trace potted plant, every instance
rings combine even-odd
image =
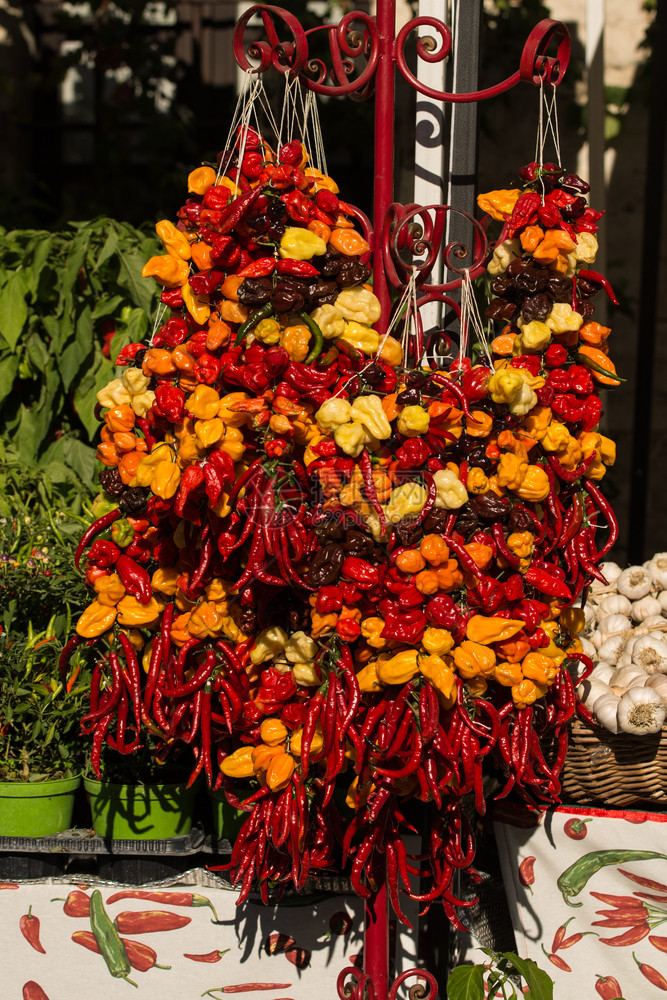
[[[58,658],[72,621],[84,602],[85,590],[80,576],[72,571],[72,558],[81,521],[78,516],[61,510],[71,489],[64,483],[60,491],[42,470],[25,468],[17,462],[8,461],[3,451],[0,472],[0,836],[45,836],[69,828],[75,791],[80,782],[85,748],[79,734],[79,720],[85,708],[89,681],[85,647],[72,658],[68,675],[61,680],[58,674]]]
[[[188,777],[191,767],[184,770],[175,761],[160,765],[160,740],[149,733],[142,735],[142,746],[125,756],[105,745],[102,750],[100,764],[101,780],[88,774],[84,779],[84,785],[89,801],[95,833],[107,839],[152,840],[186,836],[190,833],[199,784],[188,787]]]
[[[88,687],[86,671],[82,669],[82,655],[74,659],[69,677],[62,682],[57,675],[57,657],[60,646],[54,615],[45,631],[37,632],[28,624],[28,636],[3,627],[0,637],[0,835],[36,837],[50,835],[69,828],[83,764],[83,747],[79,733],[79,720],[84,708]]]

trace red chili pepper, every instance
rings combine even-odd
[[[278,261],[276,265],[277,272],[282,275],[288,275],[298,277],[314,277],[319,276],[320,272],[315,266],[308,261],[304,261],[287,258]]]
[[[95,521],[90,526],[83,534],[77,546],[74,559],[75,565],[78,570],[80,561],[84,551],[91,540],[121,517],[122,513],[119,508],[115,508]]]
[[[623,947],[637,943],[649,934],[649,925],[645,922],[637,926],[632,926],[625,932],[617,937],[608,939],[598,938],[599,943],[603,943],[615,947]]]
[[[157,955],[153,948],[144,943],[121,937],[129,962],[134,969],[144,972],[152,968],[169,969],[172,967],[157,964]],[[99,945],[95,936],[91,931],[77,931],[72,934],[72,940],[95,953],[100,953]]]
[[[124,553],[116,561],[116,570],[125,589],[142,603],[146,604],[150,602],[152,595],[152,590],[148,571]]]
[[[518,871],[519,871],[519,881],[525,886],[530,888],[535,882],[534,866],[537,858],[533,856],[529,856],[521,861]]]
[[[210,908],[214,915],[214,920],[218,921],[217,913],[212,903],[208,898],[197,893],[168,891],[132,890],[120,890],[107,898],[107,905],[126,899],[138,899],[167,905],[189,907],[200,907],[205,906]]]
[[[32,907],[30,906],[27,914],[21,916],[19,923],[19,928],[23,936],[33,949],[43,954],[47,954],[39,939],[40,929],[40,922],[38,918],[32,914]]]
[[[541,196],[536,192],[525,192],[519,198],[515,204],[509,222],[508,234],[511,239],[517,230],[531,224],[536,220],[538,208],[541,206]]]
[[[662,990],[667,992],[667,979],[664,975],[654,968],[638,960],[633,951],[632,956],[639,968],[643,976],[650,982]]]
[[[292,983],[267,983],[251,982],[242,984],[223,986],[218,988],[214,988],[201,995],[208,995],[214,992],[229,993],[237,993],[285,989],[291,988]]]
[[[597,981],[595,985],[596,991],[604,1000],[622,1000],[622,992],[619,982],[613,977],[597,975]]]
[[[550,962],[559,969],[566,972],[571,972],[572,970],[568,964],[561,956],[554,954],[547,953],[542,944],[542,949]]]
[[[90,898],[84,891],[74,889],[70,892],[64,901],[63,912],[67,915],[73,917],[88,917],[90,910]],[[55,901],[60,898],[56,897],[50,901]]]
[[[184,953],[184,957],[196,962],[212,964],[217,962],[232,949],[226,949],[224,950],[217,950],[204,954],[192,954]]]
[[[157,910],[149,910],[147,911],[123,911],[115,918],[115,923],[120,933],[148,933],[178,929],[190,923],[192,918],[180,914]]]
[[[542,593],[561,599],[566,602],[571,602],[573,598],[571,591],[561,580],[544,570],[530,566],[526,571],[524,575],[525,581],[535,587]]]
[[[27,981],[22,988],[22,1000],[50,1000],[40,985],[34,981]]]
[[[620,305],[608,280],[602,276],[599,272],[590,270],[582,270],[577,273],[577,277],[600,285],[606,293],[614,305]]]
[[[592,822],[591,818],[582,820],[577,818],[572,818],[567,820],[563,828],[565,834],[571,839],[576,840],[580,840],[585,838],[587,834],[587,829],[586,824]]]

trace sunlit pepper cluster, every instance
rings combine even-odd
[[[102,748],[132,754],[150,732],[158,760],[178,759],[248,814],[229,865],[245,899],[253,884],[303,887],[310,871],[348,863],[355,892],[367,897],[382,864],[399,916],[398,886],[414,896],[410,876],[424,867],[406,854],[403,838],[411,798],[425,804],[430,816],[427,904],[438,897],[455,923],[454,872],[472,863],[475,841],[461,800],[471,794],[480,813],[485,809],[484,775],[534,803],[556,800],[574,696],[569,670],[580,659],[583,613],[573,605],[615,539],[614,519],[596,483],[614,460],[614,444],[597,429],[602,408],[594,384],[613,370],[586,351],[594,332],[590,299],[603,279],[580,267],[593,261],[595,214],[566,190],[575,182],[556,170],[538,168],[520,189],[481,196],[481,206],[506,225],[487,265],[492,296],[486,313],[503,324],[488,357],[460,358],[447,371],[405,367],[399,341],[379,335],[380,305],[369,283],[369,245],[354,225],[362,215],[339,198],[335,182],[312,168],[298,140],[274,152],[252,129],[220,156],[220,170],[207,165],[193,171],[178,222],[157,224],[166,253],[150,259],[143,273],[159,281],[166,310],[149,341],[126,346],[117,360],[123,373],[99,392],[101,493],[78,551],[94,594],[71,643],[92,642],[99,653],[84,730],[92,735],[92,767],[99,771]],[[602,547],[595,544],[603,517],[611,531]]]

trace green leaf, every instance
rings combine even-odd
[[[52,250],[53,242],[54,238],[51,234],[45,231],[35,233],[34,248],[34,252],[26,271],[29,278],[29,289],[34,299],[37,295],[40,282],[41,273],[45,266]]]
[[[522,977],[529,988],[528,997],[532,1000],[553,1000],[553,982],[549,975],[532,960],[523,958],[512,952],[507,952],[502,955]]]
[[[125,297],[119,294],[114,296],[103,298],[97,303],[91,314],[91,318],[95,320],[106,317],[114,313],[125,301]]]
[[[60,284],[61,295],[63,299],[72,289],[83,266],[88,248],[88,244],[89,236],[85,231],[77,234],[70,244],[66,265],[62,273]]]
[[[447,1000],[482,1000],[484,993],[484,967],[480,965],[459,965],[452,972],[447,981]]]
[[[19,340],[28,316],[28,306],[26,297],[29,287],[29,280],[24,271],[17,271],[9,275],[6,283],[0,292],[0,332],[11,349],[15,349]]]
[[[19,358],[18,354],[5,354],[0,357],[0,404],[5,400],[12,390],[19,366]]]
[[[28,407],[22,405],[20,409],[20,420],[15,439],[15,443],[19,453],[20,460],[28,464],[37,464],[39,452],[50,429],[57,408],[55,404],[61,392],[61,384],[57,374],[50,364],[46,371],[38,401]]]
[[[81,374],[89,369],[91,355],[94,349],[93,338],[93,326],[90,305],[86,304],[75,320],[74,338],[57,357],[57,361],[63,383],[63,387],[67,391]]]
[[[155,283],[141,277],[141,272],[145,262],[143,255],[135,251],[123,252],[119,252],[120,269],[117,281],[119,285],[128,291],[131,301],[142,308],[146,313],[152,313],[154,298],[156,292]]]
[[[116,254],[118,247],[118,235],[114,223],[111,221],[108,234],[104,244],[95,262],[94,271],[98,271],[109,258]]]

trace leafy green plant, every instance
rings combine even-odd
[[[44,631],[36,632],[28,622],[27,634],[21,635],[3,628],[0,637],[0,779],[7,781],[33,781],[72,776],[82,772],[86,747],[80,735],[80,719],[86,709],[90,677],[85,660],[85,651],[76,652],[71,660],[69,676],[63,682],[58,678],[57,662],[71,623],[68,617],[58,633],[55,614]]]
[[[144,262],[158,249],[154,235],[105,217],[84,222],[71,222],[62,233],[37,230],[0,231],[0,413],[4,438],[23,465],[59,466],[71,470],[70,477],[90,488],[95,473],[94,442],[99,425],[94,414],[97,390],[113,376],[115,355],[125,343],[143,338],[158,297],[155,283],[140,278]]]
[[[451,973],[447,982],[447,1000],[482,1000],[486,997],[507,1000],[515,1000],[519,997],[526,997],[530,1000],[553,1000],[553,982],[548,974],[531,960],[522,958],[513,952],[498,953],[486,948],[481,950],[489,957],[489,963],[470,965],[459,965]],[[522,992],[521,985],[524,981],[528,992]]]

